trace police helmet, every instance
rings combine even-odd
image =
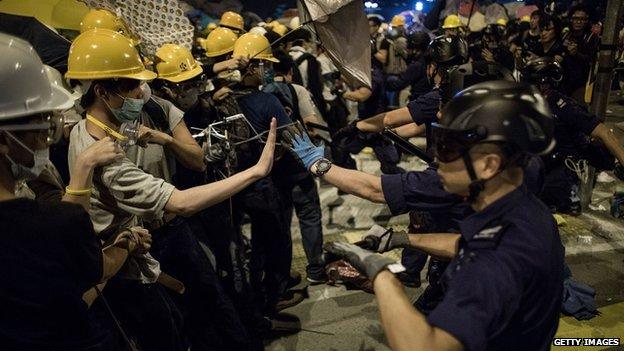
[[[430,39],[429,35],[423,31],[418,31],[411,34],[407,37],[407,45],[408,49],[413,50],[419,50],[424,51],[427,49]]]
[[[524,67],[521,72],[521,77],[522,81],[534,84],[547,84],[552,86],[556,86],[563,80],[563,70],[561,66],[557,61],[550,57],[541,57],[529,61]]]
[[[450,67],[463,64],[468,61],[468,46],[465,40],[456,36],[446,37],[448,36],[439,36],[434,38],[429,45],[427,52],[427,56],[428,62],[435,62],[439,65],[445,67]]]
[[[433,132],[436,157],[443,162],[450,162],[465,156],[471,147],[480,143],[498,143],[508,158],[527,154],[542,155],[551,151],[555,143],[553,135],[553,121],[551,112],[546,101],[534,86],[510,81],[499,80],[485,82],[474,85],[460,92],[443,108],[440,123],[433,123]]]
[[[448,88],[447,93],[449,99],[458,92],[478,83],[495,80],[515,81],[511,72],[501,64],[496,62],[480,61],[467,63],[453,68],[448,72]]]

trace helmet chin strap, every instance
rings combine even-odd
[[[468,151],[463,153],[462,158],[463,160],[471,180],[471,182],[469,185],[469,194],[467,199],[469,203],[473,203],[484,189],[486,180],[478,179],[472,163],[472,160]]]
[[[494,175],[488,179],[479,179],[477,176],[473,166],[472,160],[468,151],[461,155],[472,183],[469,184],[469,194],[467,200],[469,203],[473,203],[484,189],[487,182],[495,177],[499,174],[506,168],[506,163],[502,164],[498,171]]]

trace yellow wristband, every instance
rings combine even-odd
[[[65,192],[66,194],[76,196],[84,196],[91,195],[92,191],[92,188],[77,190],[71,189],[68,187],[66,187]]]

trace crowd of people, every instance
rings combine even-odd
[[[276,314],[305,300],[301,272],[292,271],[292,216],[297,216],[307,263],[305,277],[308,284],[327,283],[326,265],[341,259],[372,281],[389,345],[396,350],[548,349],[557,329],[567,269],[553,213],[581,214],[579,186],[588,165],[624,177],[624,148],[606,125],[586,108],[600,39],[599,14],[581,4],[556,13],[544,6],[521,18],[501,18],[473,32],[456,13],[438,19],[437,28],[412,28],[400,14],[386,24],[381,16],[368,15],[372,85],[351,86],[310,26],[289,19],[252,23],[233,11],[224,12],[218,22],[197,30],[192,49],[174,42],[161,45],[153,56],[142,53],[139,35],[131,32],[119,15],[105,9],[91,9],[81,21],[80,30],[70,43],[62,73],[46,61],[40,42],[0,32],[0,85],[3,91],[0,101],[0,296],[0,347],[4,350],[262,350]],[[324,243],[318,178],[342,192],[387,205],[392,215],[410,213],[408,231],[373,230],[363,244]],[[424,171],[404,170],[398,163],[409,154],[386,135],[389,131],[403,138],[424,137],[427,144],[420,157],[433,160]],[[381,176],[358,171],[353,156],[369,146],[380,163]],[[412,306],[401,286],[421,286],[421,273],[427,264],[427,288]],[[402,248],[401,263],[380,254]],[[243,235],[243,225],[249,223],[251,233]]]

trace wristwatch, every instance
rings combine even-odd
[[[320,177],[324,175],[324,174],[328,172],[332,165],[331,161],[325,158],[321,158],[312,165],[311,170],[312,174],[315,176]]]

